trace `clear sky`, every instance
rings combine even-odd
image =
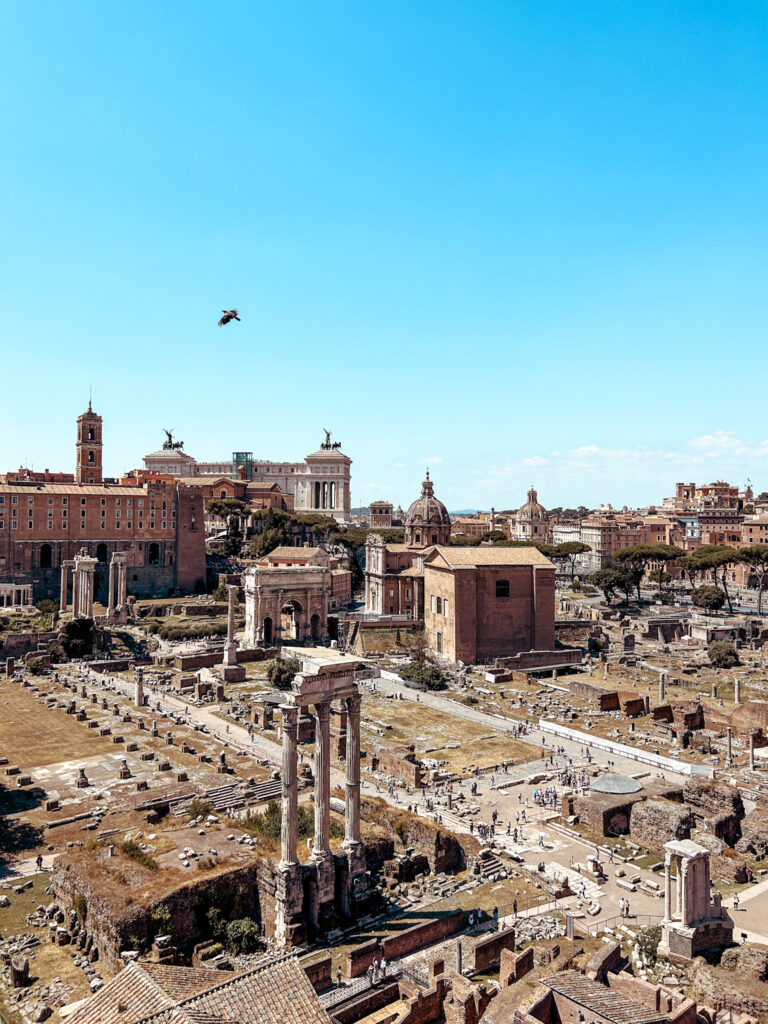
[[[24,464],[72,471],[75,421],[93,388],[94,408],[105,417],[105,470],[117,475],[160,446],[168,426],[198,459],[226,458],[237,448],[264,458],[297,459],[316,449],[327,426],[353,459],[353,501],[412,501],[429,462],[437,491],[449,507],[517,507],[532,481],[545,505],[650,503],[673,491],[674,481],[726,478],[768,490],[765,360],[768,319],[768,5],[762,1],[429,0],[258,2],[5,0],[0,11],[0,470]],[[243,322],[217,328],[221,308],[237,305]]]

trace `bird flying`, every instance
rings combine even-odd
[[[233,319],[239,322],[240,320],[237,309],[233,309],[229,310],[222,310],[223,315],[218,322],[218,326],[223,326],[227,324]]]

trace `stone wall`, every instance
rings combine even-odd
[[[736,844],[736,850],[743,854],[751,854],[758,860],[763,859],[768,853],[768,806],[759,805],[741,821],[741,837]]]
[[[363,975],[371,964],[378,961],[383,957],[390,961],[435,944],[455,934],[464,927],[464,911],[456,910],[435,917],[401,932],[395,933],[354,946],[347,953],[347,975],[352,978]]]
[[[642,845],[655,850],[661,850],[666,842],[690,838],[690,814],[688,809],[680,804],[663,800],[648,800],[634,805],[631,811],[630,828],[633,839]]]
[[[413,788],[419,788],[421,784],[421,769],[420,764],[415,758],[413,745],[395,745],[383,743],[378,743],[374,745],[372,756],[372,767],[374,771],[381,771],[393,775],[400,781]]]
[[[732,846],[736,843],[740,835],[740,825],[745,813],[742,799],[738,791],[725,784],[718,784],[708,780],[696,779],[688,779],[685,783],[683,793],[684,802],[691,807],[696,825],[717,836]]]

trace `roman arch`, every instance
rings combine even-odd
[[[320,566],[301,566],[288,568],[258,567],[247,570],[244,575],[245,609],[245,624],[244,647],[250,648],[265,644],[277,644],[284,640],[324,642],[327,638],[328,632],[327,622],[332,585],[331,569]]]

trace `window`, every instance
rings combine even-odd
[[[86,515],[86,509],[81,509],[81,519],[85,519]]]
[[[132,529],[132,525],[131,521],[128,521],[127,524],[127,529]]]
[[[54,499],[51,497],[49,497],[48,500],[48,505],[50,506],[54,504]]]
[[[100,525],[101,525],[101,529],[105,529],[106,527],[106,522],[104,521],[102,521]]]
[[[82,497],[81,500],[81,505],[86,505],[86,498]]]
[[[53,518],[54,513],[53,509],[49,509],[48,512],[48,518],[51,519]]]
[[[86,527],[86,523],[85,520],[81,520],[81,529],[83,529],[83,531]]]
[[[116,519],[120,519],[121,513],[121,512],[118,508],[115,512]]]
[[[62,503],[65,507],[68,503],[68,499],[67,497],[63,497],[62,499]]]
[[[411,590],[408,588],[406,588],[406,600],[411,600]]]
[[[436,633],[436,645],[437,653],[441,654],[443,650],[443,636],[442,632],[438,631]]]
[[[95,459],[94,452],[89,450],[88,455],[88,463],[94,463]]]
[[[161,525],[162,529],[166,529],[167,525],[166,521],[162,521]]]
[[[435,610],[435,596],[431,594],[430,599],[430,610],[433,614]]]
[[[127,501],[127,506],[132,506],[133,502],[131,498],[128,498]],[[119,502],[118,503],[119,505]]]
[[[17,529],[17,526],[18,524],[16,520],[13,520],[12,523],[12,529]]]
[[[449,614],[449,603],[448,599],[444,599],[444,614],[445,618],[448,618]]]
[[[13,497],[12,495],[12,503],[15,504],[13,505],[18,504],[18,496],[14,495]]]
[[[138,499],[138,505],[139,507],[143,507],[144,503],[144,499],[142,498],[143,499]]]
[[[442,614],[443,609],[442,606],[442,598],[438,596],[436,599],[436,614]]]
[[[32,505],[34,501],[34,500],[33,496],[28,496],[28,505]]]
[[[53,522],[49,520],[47,525],[49,530],[52,530],[53,528]]]
[[[65,508],[63,508],[62,511],[62,515],[65,519],[66,518],[68,514],[68,510]]]
[[[496,586],[496,598],[508,598],[510,593],[509,580],[501,579],[496,581],[495,588]]]
[[[33,521],[34,520],[29,520],[28,523],[28,529],[32,530],[34,525]]]

